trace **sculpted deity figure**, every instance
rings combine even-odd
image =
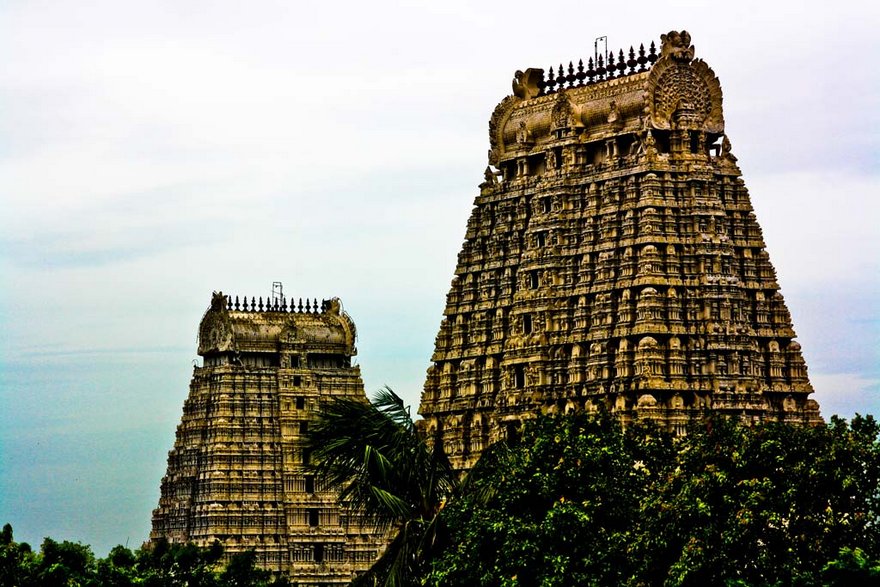
[[[525,121],[520,121],[516,134],[516,140],[518,144],[523,145],[531,144],[533,142],[531,133],[528,129]]]

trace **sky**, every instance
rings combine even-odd
[[[651,42],[670,30],[689,29],[697,52],[722,80],[726,129],[748,186],[824,415],[880,414],[880,108],[880,70],[875,61],[880,10],[874,2],[464,2],[460,0],[388,2],[94,0],[82,2],[4,0],[0,10],[0,324],[0,523],[12,522],[17,538],[38,545],[44,536],[89,543],[100,556],[117,543],[137,547],[145,540],[196,356],[197,327],[215,289],[234,295],[267,296],[277,280],[288,297],[340,298],[359,328],[358,359],[368,393],[388,384],[416,408],[467,220],[486,165],[488,119],[497,102],[510,93],[513,71],[590,57],[595,37],[608,35],[610,49]]]

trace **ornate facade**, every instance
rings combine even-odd
[[[384,547],[384,535],[354,513],[339,506],[335,492],[324,490],[305,465],[310,459],[301,442],[320,400],[330,397],[365,397],[359,367],[351,364],[355,349],[355,326],[336,299],[293,304],[233,300],[216,293],[199,326],[198,351],[204,366],[195,367],[173,449],[169,452],[167,473],[162,480],[159,506],[153,513],[151,540],[165,538],[176,543],[191,542],[204,547],[219,539],[229,554],[254,549],[259,565],[269,570],[286,572],[300,586],[347,585],[356,572],[369,568]]]
[[[721,85],[709,65],[695,57],[687,31],[663,34],[659,56],[654,47],[599,56],[585,65],[516,71],[512,95],[502,100],[491,116],[489,164],[467,228],[419,408],[428,431],[439,433],[456,468],[469,469],[485,447],[536,413],[607,408],[625,421],[641,417],[653,418],[672,431],[681,431],[688,419],[709,409],[755,421],[768,420],[808,423],[821,421],[800,349],[743,180],[724,129]]]

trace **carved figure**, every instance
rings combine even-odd
[[[727,160],[731,162],[736,162],[737,158],[732,154],[731,149],[731,143],[726,133],[723,137],[721,147],[722,157]]]
[[[693,60],[695,52],[691,44],[691,39],[690,34],[684,30],[680,32],[673,31],[661,36],[661,57],[668,57],[680,61],[689,61]]]
[[[497,177],[501,172],[497,172],[492,170],[491,166],[487,166],[484,172],[484,182],[480,184],[479,188],[485,188],[497,185],[498,181]]]
[[[529,68],[524,71],[516,70],[512,84],[513,93],[517,97],[526,100],[536,97],[540,92],[539,83],[543,78],[544,73],[543,69]]]
[[[516,137],[517,143],[520,145],[525,145],[532,144],[532,135],[528,129],[525,121],[520,121],[519,126],[517,130]]]
[[[212,295],[211,304],[211,310],[218,311],[222,311],[226,309],[227,303],[226,296],[221,292],[214,291]]]

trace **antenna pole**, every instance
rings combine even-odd
[[[603,40],[605,45],[604,48],[603,58],[607,57],[608,40],[607,36],[599,36],[594,41],[594,62],[597,63],[598,61],[598,41]]]

